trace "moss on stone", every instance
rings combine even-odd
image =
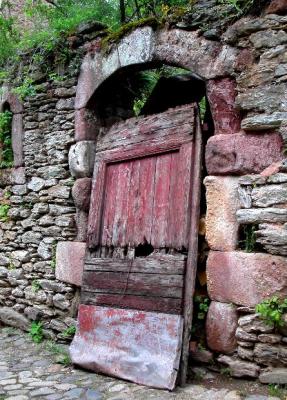
[[[162,21],[153,16],[154,17],[143,18],[139,20],[130,22],[121,26],[117,31],[109,32],[107,36],[102,40],[101,45],[103,50],[107,52],[111,50],[113,44],[115,44],[119,42],[124,36],[140,27],[149,26],[156,28],[162,24]]]

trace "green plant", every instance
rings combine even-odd
[[[7,222],[9,218],[8,216],[9,208],[10,210],[10,205],[6,204],[0,204],[0,221],[3,222]]]
[[[196,303],[198,310],[197,315],[197,319],[200,320],[204,320],[206,316],[209,307],[210,301],[210,300],[208,297],[200,295],[196,295],[198,296],[195,296],[194,301]]]
[[[285,385],[273,384],[269,384],[268,387],[268,392],[270,396],[278,397],[282,400],[286,400],[287,396],[287,390]]]
[[[15,270],[16,268],[16,267],[11,256],[9,258],[8,270]]]
[[[40,285],[39,281],[35,280],[33,280],[31,284],[32,290],[34,293],[38,292],[41,288],[41,283]]]
[[[199,104],[199,108],[200,116],[202,123],[204,120],[204,118],[206,113],[207,103],[206,104],[207,100],[205,96],[200,100]]]
[[[8,110],[5,111],[1,113],[0,114],[0,168],[8,168],[13,166],[13,159],[12,142],[11,138],[12,124],[12,113]]]
[[[242,242],[243,242],[244,250],[247,252],[253,252],[255,248],[256,242],[256,227],[251,225],[247,225],[243,227],[244,238]]]
[[[55,240],[52,244],[51,249],[52,257],[51,262],[50,266],[51,265],[52,270],[55,270],[56,268],[56,255],[57,243]]]
[[[58,363],[63,365],[68,366],[72,364],[69,354],[65,347],[59,345],[52,341],[48,341],[50,342],[47,342],[46,349],[51,353],[57,356],[56,361]]]
[[[33,83],[33,79],[29,77],[25,76],[21,84],[13,89],[12,92],[18,96],[20,100],[24,100],[26,97],[30,97],[35,95],[36,93],[36,89]]]
[[[69,327],[63,331],[63,336],[68,337],[69,337],[73,336],[76,332],[76,328],[75,326],[71,326]]]
[[[220,369],[220,374],[226,376],[230,376],[231,370],[229,367],[223,367],[221,368]]]
[[[43,331],[43,323],[41,322],[37,322],[33,321],[30,327],[29,334],[33,341],[33,342],[37,343],[41,343],[42,342],[44,338]]]
[[[220,0],[221,3],[227,5],[231,6],[234,9],[235,15],[239,17],[240,16],[246,13],[252,6],[254,2],[254,0]]]
[[[133,110],[136,116],[138,116],[159,80],[160,78],[165,77],[171,77],[176,75],[190,73],[186,70],[181,68],[166,66],[156,69],[152,69],[138,73],[136,82],[134,82],[134,86],[136,87],[135,91],[139,93],[135,98],[133,106]]]
[[[272,326],[279,327],[284,325],[284,322],[282,318],[283,314],[287,312],[287,297],[283,300],[279,299],[276,295],[271,298],[267,299],[264,300],[260,303],[256,305],[256,312],[259,314],[260,318],[264,320],[267,324]]]

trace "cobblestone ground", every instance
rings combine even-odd
[[[279,398],[253,394],[248,395],[232,389],[213,389],[201,385],[191,384],[183,389],[178,389],[173,393],[148,388],[88,372],[58,363],[68,363],[68,358],[63,351],[64,348],[49,342],[38,344],[33,343],[27,334],[8,328],[0,328],[0,400],[17,400],[40,399],[53,400],[62,399],[111,400],[237,400],[279,400]]]

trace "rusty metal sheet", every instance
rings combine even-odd
[[[74,363],[84,368],[156,388],[174,389],[179,366],[182,342],[183,322],[183,317],[179,315],[172,315],[160,313],[86,305],[80,305],[78,317],[78,329],[70,348],[71,359]]]

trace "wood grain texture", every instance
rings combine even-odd
[[[182,298],[183,290],[183,275],[177,275],[153,274],[121,272],[111,272],[85,271],[82,284],[83,291],[90,291],[96,293],[108,293],[124,295],[125,294],[132,294],[137,295],[161,297]]]
[[[185,278],[184,301],[184,322],[183,339],[180,372],[179,376],[181,385],[186,384],[189,355],[189,345],[191,333],[193,314],[193,298],[194,294],[197,268],[198,248],[198,233],[200,210],[201,186],[202,163],[203,149],[201,126],[199,114],[199,110],[197,108],[196,115],[196,126],[195,141],[193,149],[193,158],[192,181],[191,191],[192,195],[191,200],[190,227],[188,253],[188,255]]]
[[[92,246],[96,246],[100,243],[102,215],[103,209],[104,192],[105,182],[105,178],[106,164],[100,160],[96,160],[95,162],[93,178],[91,197],[90,209],[88,222],[88,226],[87,241],[88,247]]]
[[[123,259],[123,260],[104,258],[88,258],[85,262],[85,271],[120,272],[127,272],[153,274],[180,275],[184,275],[185,271],[186,257],[182,255],[166,255],[159,254],[146,257],[139,257],[132,260]]]
[[[182,314],[182,299],[169,298],[155,297],[150,296],[150,297],[130,295],[106,294],[102,294],[91,292],[83,291],[81,297],[81,304],[92,305],[96,305],[110,307],[122,308],[139,310],[148,311],[154,311],[164,313],[180,315]]]
[[[140,117],[119,123],[110,128],[108,132],[97,142],[97,152],[109,151],[115,148],[124,148],[128,146],[139,144],[147,140],[151,143],[164,142],[168,137],[175,136],[181,141],[193,134],[194,130],[194,106],[190,104],[171,109],[163,113],[158,114],[145,117]]]

